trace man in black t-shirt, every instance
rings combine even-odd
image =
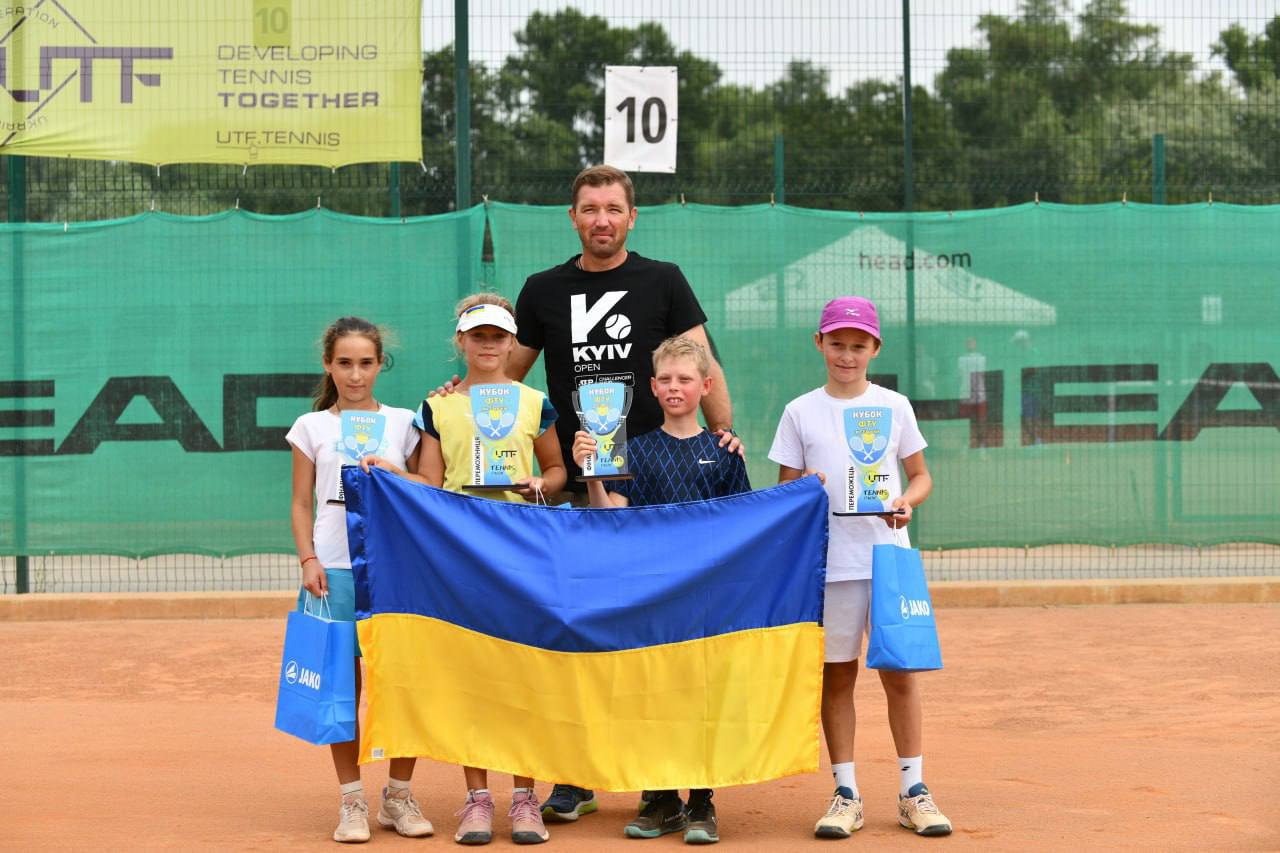
[[[582,244],[582,254],[528,278],[516,302],[517,345],[508,362],[508,374],[517,381],[525,377],[540,353],[544,354],[548,394],[559,415],[557,430],[564,458],[569,468],[569,489],[582,491],[574,478],[582,472],[572,460],[573,435],[579,427],[572,400],[572,390],[581,383],[619,381],[635,389],[626,429],[629,437],[639,436],[662,424],[662,412],[650,389],[652,351],[664,340],[683,333],[712,351],[704,326],[706,318],[687,280],[675,264],[645,258],[626,249],[626,239],[636,220],[633,185],[626,173],[608,165],[586,168],[574,181],[569,215]],[[732,408],[723,369],[712,359],[713,392],[704,399],[701,411],[709,429],[735,450],[739,447],[732,432]]]
[[[585,498],[585,485],[575,482],[582,469],[573,461],[574,434],[580,427],[571,394],[580,383],[618,381],[633,388],[633,402],[625,425],[629,439],[649,432],[663,424],[663,413],[649,385],[653,375],[652,352],[666,339],[683,334],[713,352],[704,327],[706,317],[686,278],[675,264],[645,258],[626,249],[625,242],[637,219],[633,184],[625,172],[609,166],[595,166],[582,171],[573,183],[569,216],[582,244],[582,253],[561,264],[528,277],[516,302],[517,345],[508,360],[507,373],[513,379],[522,380],[543,352],[548,395],[560,416],[555,424],[569,475],[567,488]],[[701,411],[708,427],[731,452],[741,452],[741,445],[732,429],[732,407],[722,368],[711,358],[712,391],[702,398]],[[592,791],[565,784],[556,784],[542,811],[546,820],[571,821],[598,808]]]
[[[619,381],[633,388],[633,400],[627,422],[628,437],[640,436],[660,426],[664,417],[649,384],[653,376],[652,353],[665,339],[683,334],[713,353],[704,325],[706,316],[677,265],[648,259],[626,249],[625,241],[636,220],[633,183],[623,171],[605,165],[582,171],[574,181],[569,215],[583,247],[582,253],[557,266],[529,277],[516,301],[517,345],[507,360],[507,376],[518,381],[525,378],[540,354],[544,352],[548,394],[559,415],[556,430],[570,475],[568,489],[577,492],[575,503],[586,505],[585,486],[574,480],[582,471],[573,461],[572,444],[579,425],[571,395],[579,383]],[[723,371],[713,356],[710,363],[711,389],[701,400],[703,419],[722,447],[743,456],[742,444],[732,429],[732,407]],[[591,790],[557,783],[542,809],[546,820],[572,821],[599,808]],[[432,393],[450,394],[460,378],[456,376]]]

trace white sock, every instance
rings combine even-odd
[[[832,769],[837,787],[844,787],[849,789],[855,798],[859,795],[855,775],[855,765],[853,761],[833,764]]]
[[[408,790],[410,787],[410,780],[400,780],[393,777],[389,777],[388,782],[388,789],[391,791]]]
[[[515,794],[522,793],[531,796],[534,794],[534,788],[530,787],[513,787],[512,791],[513,797]]]
[[[478,788],[476,789],[469,789],[468,794],[469,798],[474,799],[480,795],[488,796],[490,792],[488,788]]]
[[[911,788],[923,781],[922,756],[914,757],[899,757],[900,777],[900,796],[907,796]]]
[[[348,796],[353,795],[357,795],[363,797],[362,781],[358,780],[353,782],[342,784],[340,786],[341,795],[344,799]]]

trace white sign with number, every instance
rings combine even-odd
[[[677,106],[677,68],[650,66],[606,66],[605,91],[605,163],[627,171],[672,173],[676,172]]]

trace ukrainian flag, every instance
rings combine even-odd
[[[366,670],[367,715],[361,732],[361,762],[413,755],[592,788],[627,790],[738,785],[816,770],[823,645],[821,622],[828,506],[824,488],[813,477],[760,491],[702,502],[612,510],[550,508],[485,500],[416,484],[376,469],[369,475],[348,467],[344,472],[349,540],[356,585],[358,629]]]

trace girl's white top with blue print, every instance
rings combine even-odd
[[[286,436],[287,441],[315,464],[315,487],[316,515],[313,530],[313,547],[320,562],[326,569],[351,569],[346,526],[345,506],[326,503],[337,495],[342,465],[356,464],[364,448],[353,449],[343,443],[341,416],[326,410],[304,414],[296,420]],[[419,443],[420,435],[413,425],[414,413],[408,409],[380,406],[376,412],[386,418],[374,453],[402,469]]]

